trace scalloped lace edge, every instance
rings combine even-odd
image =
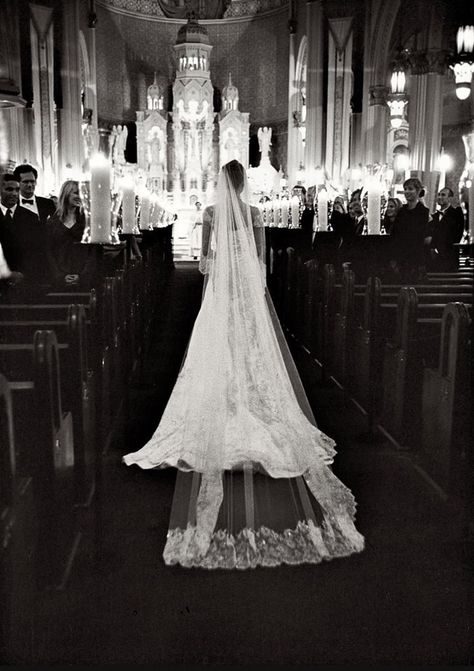
[[[356,529],[350,516],[338,516],[330,520],[326,518],[321,526],[317,526],[311,521],[299,521],[295,529],[287,529],[282,532],[277,532],[263,525],[256,530],[245,528],[234,536],[226,530],[218,530],[209,535],[204,533],[196,526],[188,524],[186,529],[177,528],[169,531],[163,555],[166,565],[180,565],[187,568],[196,567],[211,569],[243,569],[254,568],[258,566],[273,567],[283,564],[297,565],[307,563],[315,564],[338,557],[344,557],[364,550],[364,538]]]

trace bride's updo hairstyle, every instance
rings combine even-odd
[[[234,159],[224,165],[223,169],[226,173],[232,185],[237,193],[241,192],[244,186],[245,172],[243,165],[238,161]]]

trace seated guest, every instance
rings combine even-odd
[[[453,191],[449,188],[445,187],[439,191],[437,198],[439,209],[432,216],[432,221],[430,227],[430,234],[427,239],[429,247],[430,257],[428,262],[430,269],[434,271],[445,272],[454,271],[458,269],[459,263],[459,257],[457,248],[452,245],[461,241],[464,229],[464,216],[461,208],[452,206],[454,195]]]
[[[85,218],[79,193],[79,185],[77,181],[68,180],[63,183],[60,191],[57,210],[47,221],[47,230],[48,252],[52,281],[57,284],[89,286],[93,280],[94,260],[90,246],[86,244],[80,244],[84,233],[85,225]]]
[[[402,202],[398,198],[394,197],[389,197],[387,201],[385,212],[381,223],[381,227],[385,230],[386,234],[391,234],[394,222],[399,211],[402,206]]]
[[[7,173],[1,177],[0,196],[0,243],[2,247],[5,260],[11,271],[22,273],[26,283],[33,285],[44,284],[48,280],[45,236],[38,223],[38,218],[33,213],[18,205],[20,186],[17,178],[12,174]]]
[[[425,192],[419,178],[408,178],[403,185],[406,202],[399,210],[391,229],[391,236],[393,240],[392,257],[391,265],[393,270],[405,280],[413,280],[424,274],[425,266],[424,254],[425,244],[429,229],[430,214],[428,208],[420,201]]]
[[[40,224],[45,225],[48,217],[52,215],[56,208],[53,200],[49,198],[41,197],[35,195],[38,173],[34,167],[25,163],[17,166],[12,174],[18,179],[20,186],[20,191],[19,206],[29,210],[37,216]]]

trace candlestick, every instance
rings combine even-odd
[[[299,199],[297,195],[293,195],[291,199],[291,228],[295,228],[299,227]]]
[[[135,220],[135,185],[133,179],[130,177],[124,177],[121,182],[122,200],[122,233],[133,233],[136,231]]]
[[[288,224],[289,206],[288,199],[284,198],[280,200],[281,208],[281,224],[280,224],[282,228],[288,228]]]
[[[111,203],[110,189],[111,177],[110,165],[106,157],[102,153],[98,153],[90,158],[90,169],[91,175],[90,188],[91,234],[90,241],[93,243],[110,243],[111,217],[110,209]]]
[[[146,188],[141,192],[140,205],[140,215],[139,219],[140,229],[148,229],[149,225],[150,217],[150,204],[151,206],[150,197],[150,192]]]
[[[328,198],[326,190],[322,188],[318,195],[318,200],[317,204],[318,208],[318,222],[320,231],[328,231]]]
[[[379,179],[372,179],[369,183],[368,188],[367,211],[367,228],[368,234],[380,234],[380,217],[381,195],[381,185]]]

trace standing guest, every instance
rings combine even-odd
[[[330,217],[330,224],[333,232],[342,237],[352,228],[352,223],[349,215],[346,211],[344,201],[341,196],[336,196],[333,203],[332,211]]]
[[[19,206],[28,210],[35,214],[38,218],[39,222],[44,226],[49,216],[53,214],[56,208],[54,201],[50,198],[41,197],[35,195],[38,173],[34,167],[25,163],[17,166],[12,174],[18,179],[20,186],[20,195]]]
[[[0,190],[0,242],[2,246],[5,260],[11,271],[20,272],[25,276],[25,281],[29,284],[40,285],[46,283],[48,279],[45,237],[41,229],[38,225],[38,217],[25,208],[20,207],[18,203],[20,190],[20,184],[14,174],[7,173],[2,176]]]
[[[419,179],[415,178],[408,178],[403,185],[406,202],[399,210],[392,227],[391,236],[393,243],[391,265],[396,274],[401,276],[403,280],[411,280],[419,278],[425,272],[425,262],[424,258],[425,242],[429,233],[429,228],[430,215],[429,210],[422,202],[425,191]]]
[[[90,246],[86,244],[80,244],[84,233],[85,225],[85,219],[77,181],[68,180],[63,183],[60,192],[56,212],[49,218],[46,225],[48,246],[49,264],[53,282],[60,285],[78,285],[87,286],[91,284],[93,277],[94,261]]]
[[[360,235],[363,233],[366,226],[366,219],[360,200],[354,200],[349,203],[348,212],[352,222],[352,235]]]
[[[391,234],[394,222],[400,209],[402,206],[401,200],[395,197],[389,197],[387,201],[386,208],[382,221],[381,225],[387,234]]]
[[[457,270],[459,265],[459,256],[454,244],[460,242],[464,229],[464,216],[461,208],[452,206],[454,195],[453,191],[449,188],[445,187],[438,192],[437,200],[440,209],[432,215],[432,220],[430,228],[430,235],[427,240],[429,246],[430,258],[428,262],[430,267],[433,271],[446,272]]]

